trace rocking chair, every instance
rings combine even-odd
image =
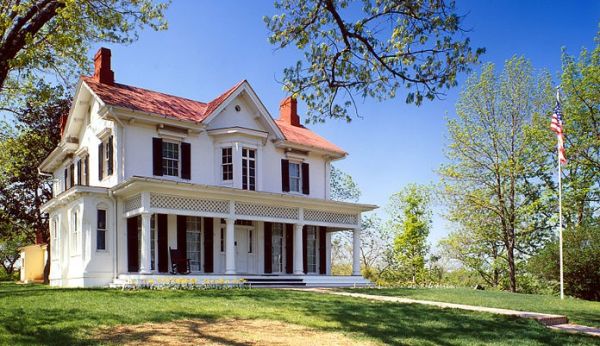
[[[191,270],[190,269],[190,260],[185,257],[184,252],[178,249],[174,250],[169,247],[169,251],[171,259],[171,274],[190,274]]]

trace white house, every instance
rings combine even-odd
[[[359,275],[360,213],[376,208],[371,205],[337,202],[330,199],[329,177],[331,162],[345,157],[347,153],[300,124],[295,98],[287,98],[281,102],[279,119],[273,119],[248,82],[242,81],[212,101],[205,103],[114,82],[110,49],[102,48],[96,53],[94,76],[80,78],[69,114],[63,120],[61,142],[39,167],[40,172],[53,177],[54,197],[41,208],[50,219],[50,283],[55,286],[101,286],[133,279],[164,277],[188,270],[183,264],[173,269],[172,263],[188,259],[190,275],[196,278],[239,278],[277,282],[293,279],[307,285],[348,285],[369,283]],[[353,232],[353,277],[331,276],[330,263],[331,233],[343,231]]]

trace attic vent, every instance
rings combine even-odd
[[[237,112],[240,112],[241,111],[241,107],[239,105],[235,105],[235,107],[234,107]]]

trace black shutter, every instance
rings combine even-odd
[[[307,230],[306,226],[303,226],[302,231],[302,241],[303,261],[303,271],[306,275],[307,271],[308,273],[307,268]]]
[[[152,144],[153,152],[153,175],[157,176],[161,176],[163,175],[162,170],[162,139],[160,138],[153,138],[153,146]]]
[[[214,270],[213,265],[213,252],[214,246],[213,248],[214,239],[213,218],[209,217],[210,218],[204,218],[204,273],[213,273]]]
[[[181,143],[181,153],[182,157],[181,172],[181,178],[184,179],[191,179],[191,147],[190,143]]]
[[[85,179],[84,181],[84,185],[88,186],[89,184],[89,155],[86,155],[84,161],[84,175]]]
[[[73,164],[71,164],[69,168],[69,181],[70,187],[73,187],[75,184],[75,165]]]
[[[310,192],[309,169],[309,164],[307,163],[302,163],[301,167],[302,171],[302,193],[308,195]]]
[[[187,258],[187,248],[186,243],[187,236],[186,232],[187,224],[187,216],[177,215],[177,251],[179,255],[183,258]],[[187,269],[182,267],[178,269],[179,273],[185,273]]]
[[[326,273],[326,227],[319,227],[319,273],[323,275],[327,274]]]
[[[107,175],[109,176],[113,174],[113,137],[112,135],[108,137],[107,146],[106,153],[107,151]]]
[[[69,189],[68,182],[68,170],[66,167],[64,170],[64,189],[65,191]]]
[[[264,273],[272,273],[272,223],[266,221],[264,224]]]
[[[128,268],[128,272],[139,272],[138,233],[138,217],[132,217],[127,219],[127,234]]]
[[[100,182],[103,178],[103,164],[104,150],[104,146],[102,142],[101,142],[98,147],[98,178]]]
[[[158,261],[158,272],[168,272],[169,265],[168,264],[168,214],[157,214],[157,223]]]
[[[285,240],[286,262],[286,273],[291,274],[293,273],[293,261],[294,257],[293,250],[294,249],[293,245],[294,235],[293,236],[294,230],[294,225],[290,224],[286,224],[285,231]]]
[[[288,192],[290,191],[289,178],[289,160],[283,159],[281,161],[282,182],[282,191],[284,192]]]

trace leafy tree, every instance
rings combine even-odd
[[[432,214],[430,209],[431,197],[429,189],[426,187],[414,184],[410,184],[401,191],[395,194],[391,198],[387,208],[390,216],[390,226],[394,231],[395,236],[394,243],[394,251],[398,264],[402,271],[408,273],[411,279],[413,284],[417,282],[425,272],[425,259],[428,252],[427,238],[430,231]]]
[[[14,233],[19,233],[23,240],[30,243],[37,237],[43,241],[49,243],[48,221],[46,216],[40,212],[40,207],[52,197],[52,190],[51,181],[38,173],[37,168],[41,163],[57,145],[60,139],[60,116],[68,112],[70,105],[70,100],[66,97],[63,89],[59,87],[50,87],[41,85],[36,91],[24,98],[24,105],[15,111],[16,124],[10,124],[4,123],[0,130],[0,239],[7,240],[18,236]],[[46,275],[49,271],[49,260],[46,269]]]
[[[89,63],[86,55],[91,44],[96,42],[129,43],[137,39],[138,31],[145,26],[158,30],[166,29],[166,23],[163,14],[168,4],[163,2],[157,3],[151,0],[87,0],[83,1],[63,0],[3,0],[0,9],[0,88],[3,98],[21,96],[34,89],[37,83],[49,74],[66,81],[81,71],[87,70]]]
[[[324,121],[325,117],[351,119],[349,107],[354,106],[354,116],[358,115],[355,97],[381,99],[394,98],[401,87],[408,90],[406,102],[420,105],[424,98],[431,99],[443,94],[443,90],[455,86],[457,74],[469,70],[469,65],[476,62],[485,49],[471,50],[469,39],[463,37],[464,31],[461,27],[463,18],[455,12],[454,1],[420,0],[397,1],[391,0],[277,0],[275,6],[280,13],[264,19],[271,34],[269,42],[282,48],[293,45],[304,54],[304,59],[295,65],[284,70],[284,89],[295,94],[306,103],[309,109],[308,114],[314,121]]]
[[[469,77],[457,103],[457,118],[448,121],[450,143],[446,154],[450,162],[440,168],[443,189],[442,194],[447,201],[450,218],[470,234],[478,234],[488,241],[489,250],[484,257],[494,257],[498,242],[502,242],[503,250],[497,254],[506,261],[510,291],[517,291],[517,256],[531,255],[547,239],[553,225],[549,222],[552,211],[547,208],[551,199],[552,176],[548,173],[554,165],[547,152],[555,146],[555,140],[548,128],[548,116],[551,112],[553,92],[549,75],[545,72],[535,75],[531,64],[523,58],[515,57],[506,62],[502,73],[497,77],[493,63],[485,65],[481,73]],[[469,235],[465,237],[456,236],[454,240],[469,240]]]
[[[562,102],[569,164],[563,169],[564,212],[566,225],[579,225],[593,215],[597,215],[600,210],[600,82],[600,31],[596,37],[596,48],[591,52],[583,48],[578,59],[563,53],[563,70],[561,78]]]
[[[361,192],[357,185],[354,181],[351,176],[337,168],[335,166],[331,166],[330,179],[330,198],[337,201],[356,202],[360,199]]]
[[[14,267],[20,255],[19,250],[20,247],[27,245],[25,233],[7,229],[15,226],[16,225],[4,222],[0,222],[0,263],[7,277],[12,277],[14,273]]]
[[[589,221],[582,224],[567,228],[563,234],[564,271],[565,289],[566,294],[584,299],[600,301],[600,231],[600,224],[596,221]],[[543,280],[551,286],[557,288],[559,275],[559,260],[558,239],[550,242],[535,256],[528,261],[527,267],[530,272]]]

